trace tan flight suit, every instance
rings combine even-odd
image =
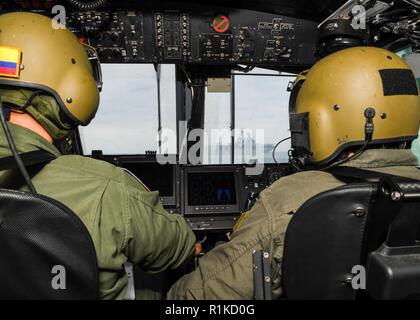
[[[253,285],[252,254],[253,250],[264,250],[271,253],[272,261],[272,276],[273,280],[272,289],[274,298],[280,297],[282,293],[281,280],[281,269],[285,232],[292,216],[302,204],[312,197],[320,193],[344,185],[329,173],[318,171],[307,171],[284,177],[262,192],[259,199],[250,211],[246,220],[240,228],[233,233],[230,241],[215,248],[200,259],[199,266],[196,270],[180,279],[170,290],[167,295],[167,299],[253,299]],[[417,159],[410,150],[367,150],[357,159],[351,161],[347,165],[416,179],[420,180],[420,172],[417,168]]]
[[[157,192],[149,192],[137,181],[121,169],[105,162],[75,155],[61,156],[58,150],[40,136],[25,128],[10,124],[11,129],[18,151],[22,153],[38,150],[48,151],[58,157],[39,172],[33,179],[34,186],[39,193],[57,200],[73,210],[85,224],[94,242],[99,265],[100,299],[124,299],[128,281],[122,265],[128,261],[139,266],[144,271],[154,273],[179,267],[193,257],[196,238],[184,219],[180,216],[167,213],[160,202]],[[0,173],[0,187],[15,189],[17,185],[22,185],[19,173],[9,171]],[[137,298],[162,298],[162,292],[155,292],[153,287],[149,290],[140,287]],[[4,133],[0,128],[0,159],[11,155]]]

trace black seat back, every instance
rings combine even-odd
[[[367,248],[368,254],[366,263],[367,271],[367,290],[370,296],[376,299],[390,300],[413,299],[420,300],[420,244],[419,240],[420,234],[420,181],[408,180],[404,178],[384,178],[380,183],[377,202],[373,216],[375,220],[370,223],[371,227],[368,231],[369,244]],[[377,249],[377,240],[380,236],[380,226],[385,224],[389,222],[386,229],[386,241]]]
[[[395,299],[420,298],[420,247],[419,243],[420,207],[420,181],[394,176],[386,176],[376,183],[354,183],[322,193],[309,200],[294,214],[286,233],[283,266],[283,284],[287,299],[353,299],[365,297],[380,299]],[[364,269],[366,291],[355,290],[353,286],[354,268]]]
[[[44,196],[8,190],[0,189],[0,299],[98,299],[98,285],[97,260],[94,245],[87,229],[77,216],[68,208],[54,200]],[[61,289],[53,285],[59,274]],[[62,279],[66,280],[64,290]]]
[[[289,225],[286,233],[283,263],[283,284],[287,299],[356,299],[356,292],[348,282],[353,267],[364,263],[362,253],[365,243],[365,232],[369,215],[372,210],[372,200],[376,189],[374,184],[353,184],[322,193],[307,201],[294,215]]]

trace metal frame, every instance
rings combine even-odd
[[[254,296],[255,300],[272,300],[272,294],[271,285],[272,281],[271,277],[271,273],[270,254],[261,250],[262,251],[253,251],[253,263],[254,285]]]

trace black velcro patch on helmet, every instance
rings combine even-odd
[[[384,96],[407,95],[418,95],[418,90],[416,80],[412,71],[407,69],[384,69],[379,71],[382,79],[384,94]]]

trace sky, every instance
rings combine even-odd
[[[103,64],[102,69],[104,83],[99,110],[95,118],[88,127],[81,128],[80,132],[83,143],[84,154],[90,154],[92,150],[101,150],[106,154],[141,154],[148,150],[156,150],[156,136],[158,125],[158,113],[157,84],[155,71],[153,65]],[[161,91],[162,95],[162,126],[175,130],[175,83],[174,66],[167,65],[163,66]]]
[[[92,150],[101,150],[106,154],[144,154],[146,150],[157,150],[157,144],[156,135],[158,126],[157,93],[157,85],[155,71],[153,65],[138,64],[134,65],[126,64],[102,64],[104,84],[99,111],[90,126],[81,128],[80,132],[83,144],[84,154],[90,154]],[[265,144],[272,145],[289,136],[288,109],[289,94],[286,90],[289,82],[294,77],[262,76],[256,76],[240,75],[235,78],[236,104],[236,127],[251,130],[253,139],[257,129],[264,130]],[[175,70],[174,65],[162,65],[161,95],[162,109],[162,127],[171,129],[176,133]],[[206,129],[218,128],[223,129],[230,129],[230,93],[206,93],[206,111],[205,115]],[[204,157],[208,159],[207,164],[213,157],[207,152],[218,148],[218,140],[211,147],[205,146]],[[290,147],[290,141],[279,146],[279,152],[286,152]],[[253,72],[258,73],[279,74],[276,72],[259,69]],[[176,153],[176,146],[175,141],[170,147],[169,152]]]

